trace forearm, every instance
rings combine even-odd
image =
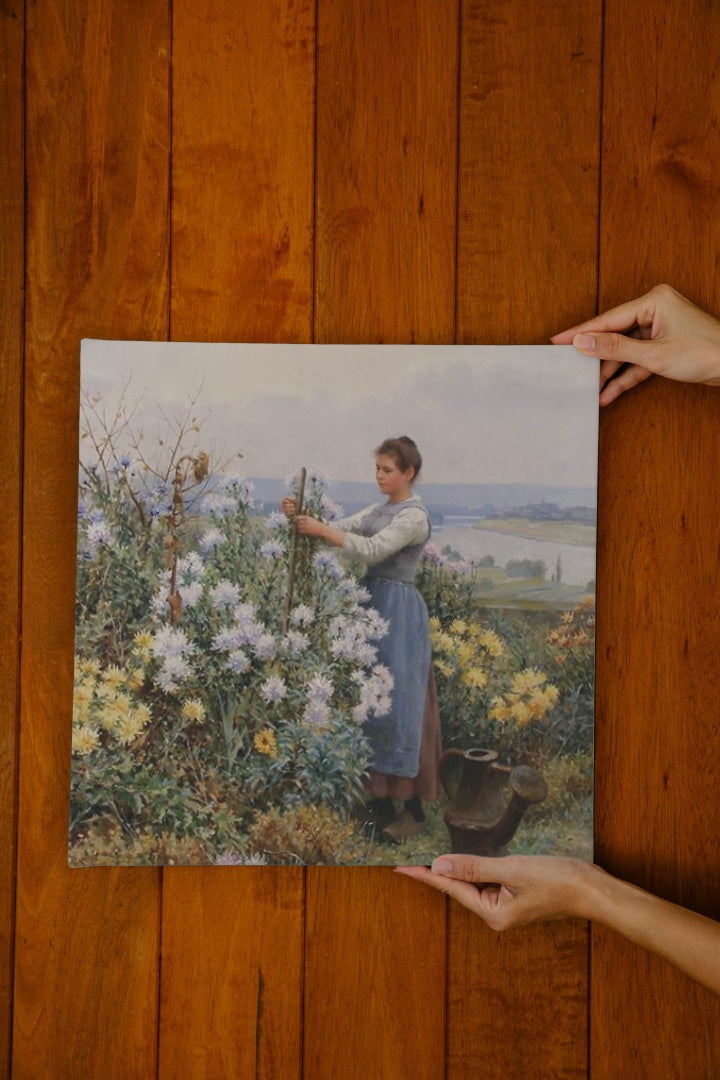
[[[340,530],[321,522],[317,522],[313,530],[312,535],[335,547],[341,548],[345,546],[345,538],[346,534]]]
[[[720,923],[661,899],[635,886],[606,874],[598,868],[591,869],[578,913],[614,930],[633,942],[655,953],[716,993],[720,993]]]

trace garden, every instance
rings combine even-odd
[[[95,401],[84,402],[79,485],[76,626],[69,848],[71,864],[345,864],[426,863],[448,846],[444,796],[427,808],[427,831],[393,849],[362,829],[362,812],[369,751],[362,725],[391,708],[392,676],[378,661],[377,646],[388,627],[369,605],[357,568],[344,564],[333,551],[295,533],[282,513],[255,500],[252,484],[225,462],[216,466],[199,443],[200,427],[190,411],[151,463],[123,410],[108,424]],[[594,641],[594,605],[591,595],[567,610],[487,608],[478,601],[478,567],[428,547],[417,583],[430,610],[434,668],[445,748],[494,750],[503,764],[535,767],[547,782],[548,796],[528,810],[508,850],[563,853],[591,858]],[[310,513],[331,520],[340,513],[322,476],[309,474],[301,498]],[[300,477],[290,477],[287,490],[299,498]]]

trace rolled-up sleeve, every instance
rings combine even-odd
[[[369,537],[358,535],[354,530],[361,527],[366,516],[366,512],[341,520],[336,527],[346,533],[343,551],[352,557],[358,558],[368,566],[376,565],[407,546],[424,543],[428,539],[429,531],[427,517],[424,511],[416,507],[409,507],[398,513],[388,525],[373,536]]]

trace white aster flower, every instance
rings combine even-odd
[[[223,579],[210,590],[210,599],[213,607],[217,610],[232,608],[239,603],[240,595],[238,586],[226,579]]]
[[[283,679],[277,676],[270,676],[263,684],[260,691],[261,696],[266,703],[274,703],[283,699],[287,693],[287,687]]]

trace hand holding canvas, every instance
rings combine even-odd
[[[397,868],[398,872],[421,881],[452,897],[483,919],[493,930],[503,930],[535,922],[573,916],[592,920],[613,929],[636,944],[656,953],[714,992],[720,994],[720,923],[656,897],[633,885],[612,876],[596,866],[565,857],[539,856],[513,856],[489,858],[452,854],[437,858],[431,868],[415,866]]]
[[[600,405],[608,405],[624,392],[655,374],[679,381],[720,385],[720,323],[667,285],[658,285],[642,297],[627,302],[553,337],[553,344],[572,344],[584,355],[600,358]]]
[[[714,992],[720,993],[720,923],[654,896],[591,865],[573,859],[547,856],[511,856],[493,859],[451,854],[438,857],[431,867],[397,867],[398,871],[449,895],[486,921],[492,929],[501,930],[534,922],[574,916],[599,922],[659,955]],[[642,297],[628,302],[553,337],[554,344],[574,344],[580,352],[601,359],[601,406],[654,374],[681,381],[720,385],[720,323],[667,285],[658,285]]]

